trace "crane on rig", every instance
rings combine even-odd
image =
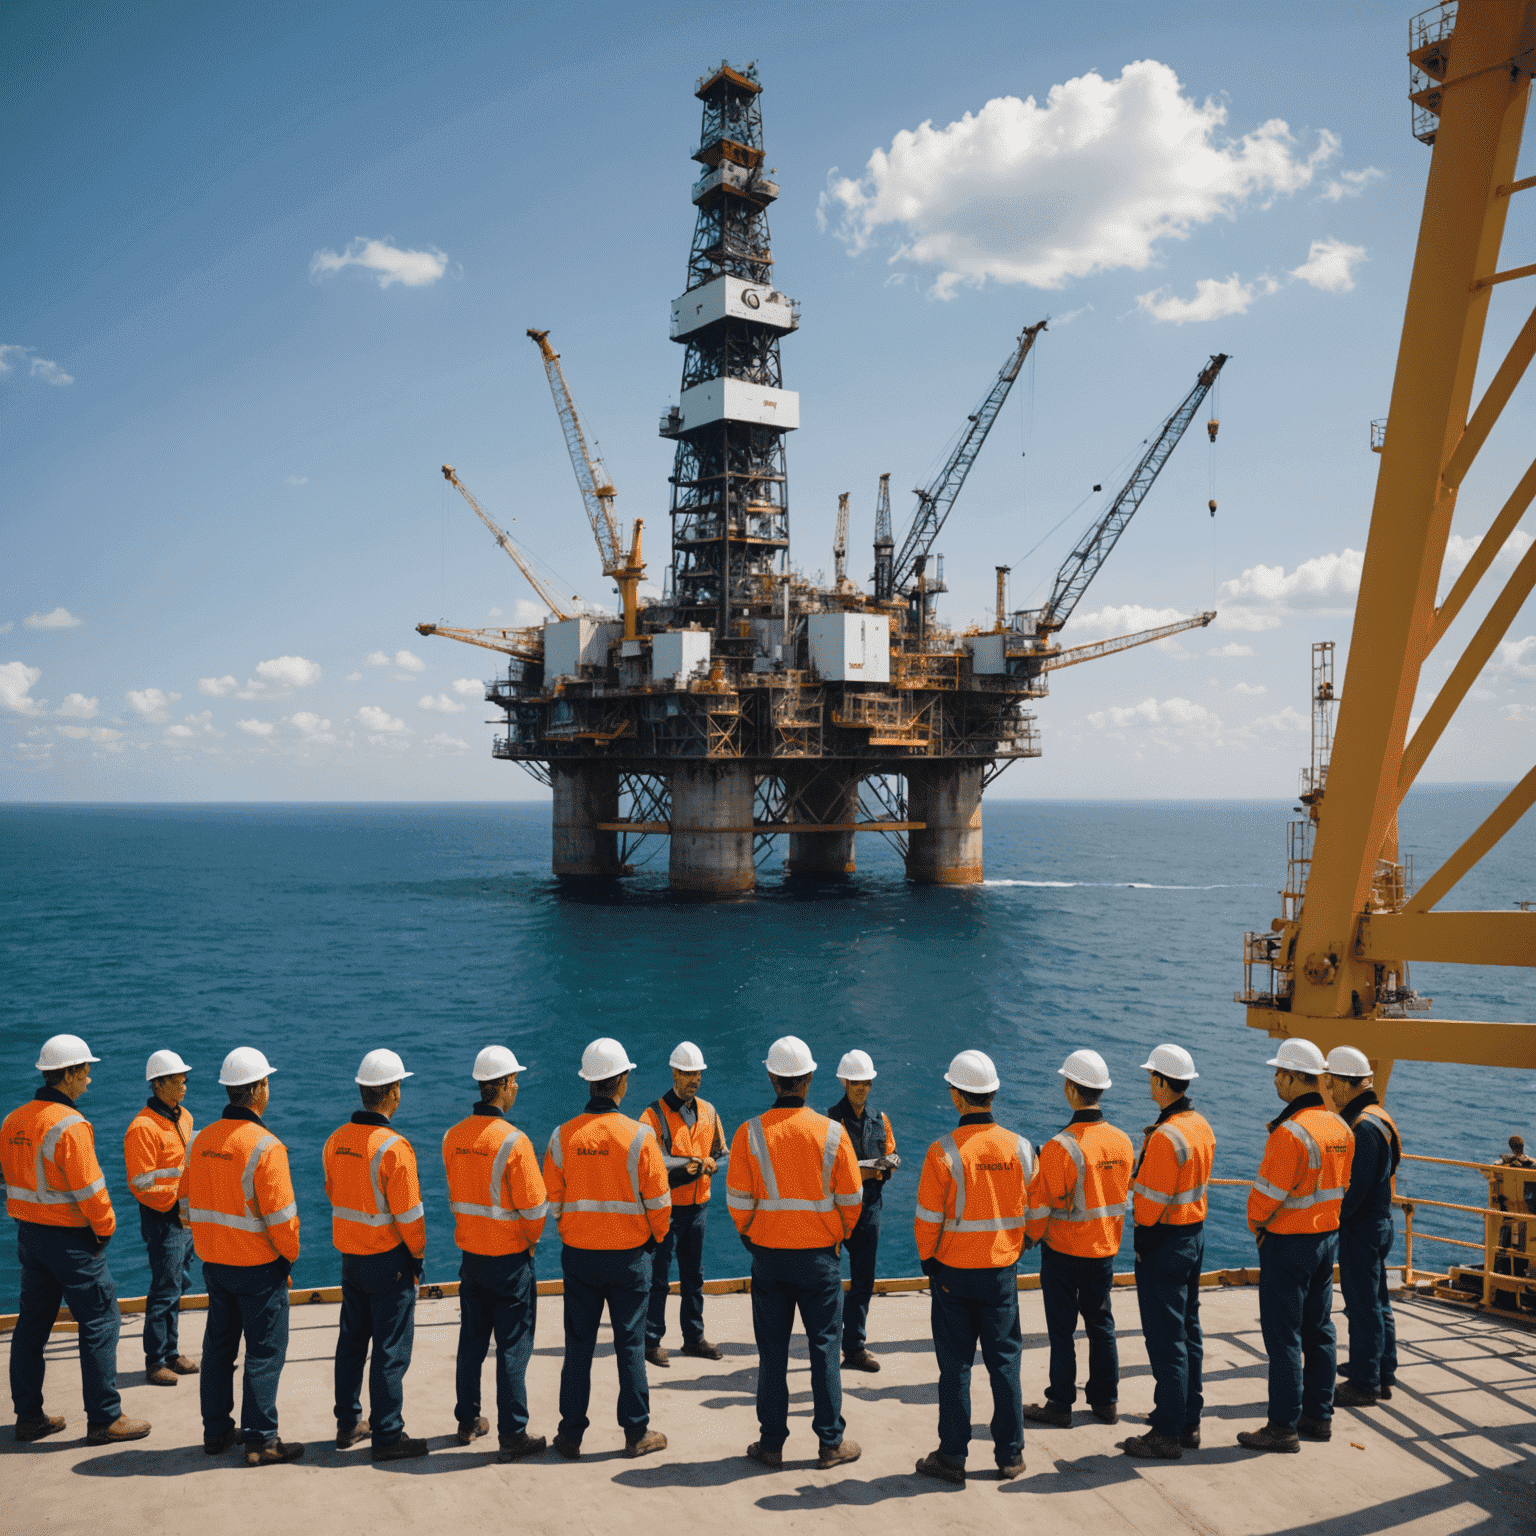
[[[563,620],[572,616],[565,610],[531,568],[523,552],[504,530],[491,519],[468,489],[457,476],[453,466],[445,464],[441,467],[444,478],[457,489],[471,508],[490,531],[497,542],[512,560],[540,599],[556,618]]]
[[[889,490],[890,472],[880,475],[875,522],[873,587],[877,600],[889,601],[893,594],[894,541],[892,531]]]
[[[417,632],[424,636],[437,636],[488,649],[525,661],[538,661],[543,658],[535,630],[531,632],[534,638],[530,640],[528,630],[500,628],[470,628],[423,622],[416,626]]]
[[[614,508],[616,490],[599,454],[589,447],[574,401],[560,365],[560,357],[549,344],[547,332],[528,327],[527,334],[539,348],[580,491],[597,545],[605,575],[616,582],[621,598],[625,640],[637,638],[638,586],[646,571],[641,558],[642,520],[634,521],[629,551],[622,549]]]
[[[834,589],[841,594],[854,589],[847,576],[847,540],[849,524],[849,505],[850,493],[844,492],[839,495],[838,511],[833,544],[834,576]]]

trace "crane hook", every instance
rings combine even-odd
[[[1219,418],[1211,417],[1207,423],[1209,442],[1214,443],[1217,437],[1220,423]]]
[[[1208,504],[1210,516],[1214,518],[1216,514],[1217,506],[1216,500],[1214,498],[1209,500]]]

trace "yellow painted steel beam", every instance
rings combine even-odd
[[[1536,494],[1536,459],[1530,466],[1484,536],[1435,615],[1426,650],[1433,649],[1462,609],[1473,591],[1517,526]]]
[[[1515,787],[1474,833],[1415,894],[1405,906],[1408,912],[1427,912],[1437,904],[1455,885],[1515,824],[1536,800],[1536,769],[1532,769]]]
[[[1536,1024],[1449,1020],[1422,1018],[1361,1018],[1311,1019],[1275,1009],[1249,1008],[1246,1024],[1275,1038],[1307,1038],[1326,1052],[1339,1045],[1349,1045],[1363,1052],[1379,1070],[1378,1063],[1401,1060],[1536,1069]]]
[[[1359,957],[1376,963],[1391,963],[1402,960],[1460,964],[1536,966],[1536,911],[1455,911],[1451,912],[1408,912],[1372,915],[1362,920],[1355,952]]]
[[[1458,488],[1536,352],[1536,310],[1533,310],[1492,380],[1441,475],[1442,483],[1450,489]]]

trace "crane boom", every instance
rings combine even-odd
[[[849,521],[849,501],[850,493],[840,493],[833,548],[834,568],[834,585],[840,591],[846,581],[847,551],[847,540]]]
[[[926,488],[917,488],[918,506],[893,567],[891,596],[907,590],[916,571],[918,559],[928,555],[1001,408],[1039,332],[1047,328],[1046,320],[1024,329],[980,407],[969,417],[967,426],[942,469]]]
[[[1062,628],[1129,523],[1198,410],[1228,358],[1228,354],[1214,354],[1199,375],[1195,385],[1161,429],[1105,513],[1076,546],[1058,572],[1050,597],[1036,621],[1036,633],[1046,634]]]
[[[1047,656],[1030,671],[1049,672],[1165,638],[1196,627],[1205,628],[1216,618],[1216,611],[1205,611],[1180,621],[1140,632],[1114,637],[1101,641],[1072,648]]]
[[[445,479],[458,490],[472,509],[490,531],[498,543],[513,561],[540,599],[558,619],[564,620],[571,616],[555,599],[530,567],[516,543],[485,512],[478,502],[458,478],[452,466],[445,464],[441,468]]]
[[[425,637],[435,635],[492,650],[527,661],[542,660],[542,649],[535,645],[512,643],[513,637],[521,634],[519,630],[466,628],[424,622],[416,626],[417,632]]]
[[[880,475],[874,534],[874,573],[873,582],[876,601],[890,601],[894,595],[893,571],[894,567],[894,543],[891,523],[889,489],[890,472]]]

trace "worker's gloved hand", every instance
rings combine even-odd
[[[412,1255],[410,1263],[414,1280],[420,1284],[424,1271],[424,1255],[418,1256]]]

